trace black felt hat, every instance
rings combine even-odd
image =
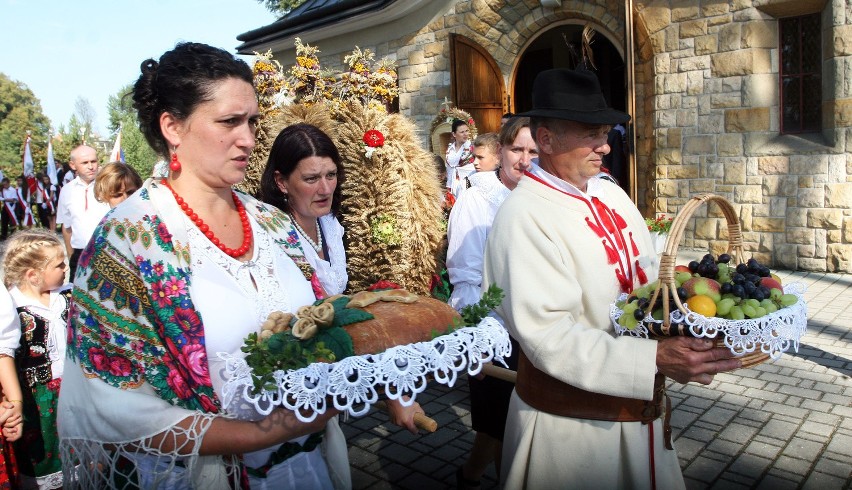
[[[543,71],[534,80],[532,97],[533,109],[517,116],[556,118],[591,124],[607,125],[627,122],[631,119],[628,114],[608,107],[597,77],[593,72],[581,69],[577,70],[560,68]]]

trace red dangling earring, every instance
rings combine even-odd
[[[181,164],[179,160],[178,159],[176,152],[172,153],[171,160],[169,166],[170,170],[174,172],[179,172],[181,169]]]

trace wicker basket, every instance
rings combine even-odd
[[[715,338],[717,346],[724,346],[741,356],[742,367],[750,367],[763,362],[771,357],[776,358],[792,344],[798,349],[798,341],[805,329],[807,315],[801,288],[797,285],[790,288],[790,292],[798,296],[799,300],[795,307],[782,308],[775,312],[755,320],[727,320],[715,317],[708,318],[691,311],[685,306],[676,293],[675,268],[679,244],[682,239],[687,223],[697,209],[706,203],[713,202],[719,206],[726,218],[728,229],[728,242],[727,252],[732,258],[731,263],[740,263],[744,260],[742,235],[739,220],[732,205],[723,197],[708,193],[694,196],[675,218],[660,260],[659,283],[649,302],[653,305],[662,294],[663,322],[643,320],[638,330],[628,330],[616,323],[622,311],[613,304],[610,317],[618,334],[652,338],[680,335],[688,335]],[[743,342],[734,338],[759,328],[763,331],[759,336],[764,342]],[[670,298],[674,300],[674,308],[670,303]]]

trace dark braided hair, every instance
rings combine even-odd
[[[135,83],[132,91],[133,107],[137,110],[139,126],[147,141],[156,152],[163,156],[169,155],[168,144],[163,135],[160,125],[160,116],[167,112],[182,121],[190,116],[199,104],[212,99],[212,93],[217,83],[229,78],[237,78],[253,85],[253,76],[250,67],[243,61],[223,50],[203,44],[186,42],[177,44],[174,49],[163,54],[158,62],[153,59],[143,61],[140,68],[142,73]]]

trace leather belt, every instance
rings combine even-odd
[[[671,403],[665,392],[665,377],[660,374],[655,375],[653,400],[649,401],[608,395],[586,391],[563,382],[537,369],[521,350],[519,358],[516,387],[517,394],[526,403],[537,410],[559,416],[581,419],[620,422],[641,422],[645,424],[652,422],[664,414],[664,436],[666,448],[672,450],[670,421]]]

